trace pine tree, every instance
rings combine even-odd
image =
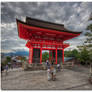
[[[84,41],[83,46],[76,46],[81,50],[86,47],[87,50],[92,51],[92,23],[88,25],[86,29],[87,31],[85,34],[86,38],[87,37],[86,41]],[[89,22],[92,21],[92,14],[91,12],[89,19],[88,20]]]
[[[88,21],[91,23],[88,25],[86,29],[87,31],[85,34],[85,35],[87,38],[83,45],[84,46],[78,46],[78,48],[79,48],[81,53],[82,53],[80,58],[81,60],[79,61],[82,61],[86,63],[86,62],[89,62],[91,65],[92,61],[92,23],[89,21],[92,21],[92,12],[91,14]],[[85,55],[84,51],[85,53],[85,48],[87,52],[88,51]],[[87,60],[88,60],[89,61],[87,61]]]
[[[87,31],[85,35],[87,38],[87,40],[85,41],[87,49],[92,51],[92,23],[89,25],[88,25],[86,29],[90,31],[88,33]],[[89,21],[92,21],[92,12],[89,18]]]

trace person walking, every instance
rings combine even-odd
[[[50,60],[46,60],[47,69],[47,73],[48,81],[52,80],[51,79],[51,70],[50,69],[51,65],[49,61]]]
[[[1,77],[3,74],[4,68],[1,64]]]
[[[52,80],[55,81],[56,79],[56,68],[54,67],[54,63],[53,62],[49,62],[49,60],[46,60],[47,67],[47,71],[48,81]]]
[[[56,79],[56,68],[54,67],[54,63],[52,61],[51,68],[51,78],[54,82]]]
[[[6,65],[5,68],[6,71],[6,75],[8,75],[8,65]]]
[[[60,64],[57,64],[57,70],[58,72],[62,70],[61,69]]]

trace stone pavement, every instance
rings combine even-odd
[[[92,90],[92,85],[88,82],[89,72],[88,74],[89,70],[87,68],[79,66],[74,66],[74,68],[70,69],[64,69],[57,73],[57,80],[55,81],[48,81],[47,78],[47,74],[45,70],[44,71],[42,70],[38,71],[40,70],[36,71],[23,71],[22,69],[11,71],[10,70],[7,76],[6,77],[3,73],[1,80],[1,87],[4,91],[4,89],[7,90],[38,90],[36,89],[42,90],[40,89],[45,90],[45,89],[50,90]]]

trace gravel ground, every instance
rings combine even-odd
[[[92,86],[88,81],[89,73],[87,72],[89,72],[88,68],[83,67],[79,66],[74,66],[73,68],[69,69],[64,69],[60,71],[62,72],[58,72],[56,78],[57,76],[57,80],[55,81],[48,81],[47,79],[47,75],[46,71],[41,70],[35,71],[23,71],[20,67],[20,69],[9,70],[8,74],[9,75],[5,76],[4,72],[1,78],[1,86],[2,90],[39,90],[37,89],[42,90],[56,90],[54,89],[59,90],[92,90]]]

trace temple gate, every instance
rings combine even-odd
[[[69,45],[68,43],[64,43],[64,41],[71,39],[80,35],[82,33],[80,32],[74,32],[69,30],[65,28],[63,24],[57,24],[45,21],[40,20],[27,17],[26,18],[26,22],[23,22],[17,19],[18,33],[19,37],[23,39],[27,40],[27,44],[26,45],[29,49],[29,64],[35,63],[39,63],[42,64],[42,50],[49,50],[49,57],[50,55],[49,59],[53,59],[55,64],[62,63],[60,62],[64,63],[64,49],[68,47]]]

